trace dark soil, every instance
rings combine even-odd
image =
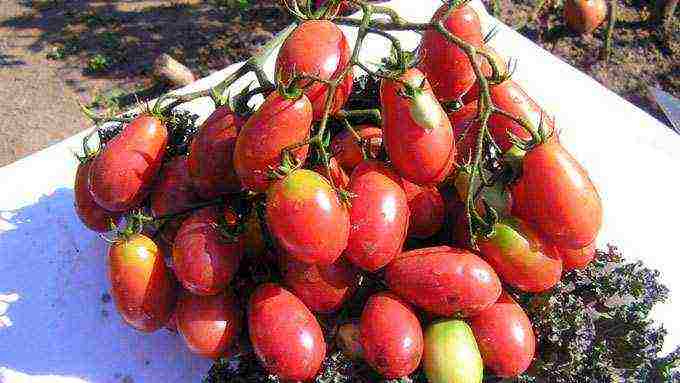
[[[675,96],[680,98],[680,19],[676,16],[668,31],[661,32],[661,28],[648,22],[650,14],[649,3],[642,0],[619,0],[617,23],[614,31],[611,57],[608,63],[600,58],[605,38],[606,21],[591,35],[577,35],[567,29],[562,16],[563,7],[561,0],[547,0],[537,19],[526,22],[535,11],[536,0],[501,0],[502,7],[500,19],[509,25],[516,26],[524,25],[518,31],[557,56],[591,76],[605,86],[646,111],[661,121],[667,123],[666,119],[647,90],[647,86],[658,87]]]

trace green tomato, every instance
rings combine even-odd
[[[430,383],[477,383],[482,382],[483,374],[483,362],[471,329],[465,322],[458,320],[444,320],[433,324],[426,330],[423,363],[424,370]]]

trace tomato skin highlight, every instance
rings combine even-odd
[[[347,245],[350,228],[350,216],[347,208],[340,200],[337,194],[328,181],[318,173],[303,168],[292,172],[284,178],[275,182],[267,192],[267,201],[266,214],[268,227],[273,237],[284,253],[299,261],[311,264],[329,265],[335,262]]]
[[[191,206],[199,201],[198,195],[193,190],[191,177],[189,175],[186,156],[179,156],[169,161],[162,166],[159,176],[152,188],[150,194],[150,202],[152,214],[156,217],[171,214],[180,213],[189,209]],[[167,241],[172,242],[181,224],[181,218],[178,217],[167,222],[162,228],[164,237]]]
[[[346,171],[350,172],[360,163],[364,160],[361,147],[359,143],[351,132],[347,130],[343,130],[333,137],[330,147],[331,151],[338,162]],[[360,137],[369,142],[368,146],[370,154],[377,156],[381,149],[383,132],[381,128],[370,125],[360,125],[354,129]]]
[[[247,122],[238,135],[234,155],[234,166],[243,186],[255,192],[264,192],[273,181],[269,178],[269,170],[280,165],[282,149],[305,140],[309,136],[312,119],[312,107],[306,96],[302,96],[296,100],[286,99],[277,92],[273,92],[264,102],[260,108]],[[296,160],[303,163],[306,158],[309,147],[306,145],[292,151]]]
[[[224,194],[238,192],[241,188],[241,184],[235,170],[233,160],[237,136],[237,130],[241,127],[239,119],[228,106],[219,106],[202,125],[199,131],[192,141],[188,161],[188,168],[194,185],[199,195],[205,199],[212,199]]]
[[[326,20],[308,20],[299,25],[286,40],[282,46],[277,57],[275,73],[280,73],[284,82],[291,78],[295,74],[309,74],[328,80],[344,71],[348,65],[351,57],[350,47],[344,34],[333,22]],[[312,104],[314,120],[318,120],[322,117],[326,101],[327,85],[317,82],[308,87],[304,91]],[[351,71],[338,87],[335,94],[330,112],[331,115],[341,109],[350,95],[353,83],[353,75]]]
[[[347,299],[352,296],[358,286],[359,278],[358,272],[342,258],[330,265],[311,265],[297,261],[287,256],[283,266],[284,282],[299,299],[312,311],[318,313],[330,313],[339,310]]]
[[[236,341],[241,327],[241,313],[235,299],[231,293],[223,293],[211,296],[200,296],[185,292],[179,298],[176,310],[177,328],[188,347],[193,353],[203,357],[214,359],[223,356]]]
[[[367,160],[358,165],[353,171],[350,182],[349,191],[356,196],[351,199],[350,216],[350,232],[348,242],[343,256],[356,266],[368,271],[375,271],[385,266],[401,252],[408,228],[409,222],[408,202],[403,187],[402,179],[393,170],[383,163],[372,160]]]
[[[602,224],[602,203],[595,187],[584,169],[559,142],[554,135],[546,142],[530,150],[524,158],[522,166],[522,175],[512,187],[512,193],[514,202],[512,210],[513,215],[531,224],[545,240],[561,248],[580,249],[592,243],[596,238]]]
[[[483,362],[474,336],[468,324],[459,320],[443,320],[430,324],[425,333],[425,343],[423,359],[423,368],[429,383],[481,383],[483,378]]]
[[[580,249],[572,249],[556,247],[555,251],[562,260],[564,273],[570,271],[577,269],[585,269],[592,261],[595,257],[596,251],[595,243],[594,242]]]
[[[522,221],[507,219],[497,223],[494,227],[494,232],[488,239],[478,239],[477,244],[482,256],[496,271],[503,281],[514,287],[527,292],[540,292],[550,289],[560,281],[562,270],[562,262],[553,252],[552,248],[541,241],[536,233]]]
[[[473,69],[464,51],[449,41],[436,30],[429,29],[424,33],[420,48],[423,59],[419,67],[424,72],[432,84],[434,92],[441,101],[453,101],[458,99],[470,89],[476,79]],[[479,16],[472,7],[465,5],[453,11],[449,17],[442,21],[446,29],[454,35],[476,47],[481,47],[483,43]],[[432,19],[441,19],[448,10],[449,5],[445,4],[437,10]]]
[[[172,277],[164,262],[163,256],[154,242],[149,238],[141,234],[134,234],[126,240],[122,240],[113,244],[108,250],[109,268],[109,278],[111,282],[111,292],[116,307],[126,323],[140,331],[147,332],[153,332],[164,326],[172,314],[176,301],[177,289]]]
[[[89,176],[89,186],[91,194],[97,204],[109,211],[119,212],[128,210],[138,205],[146,196],[162,163],[166,148],[168,135],[166,127],[159,119],[148,115],[141,115],[130,123],[100,151],[93,161]]]
[[[527,370],[534,356],[536,342],[531,323],[523,309],[515,303],[496,303],[469,319],[470,324],[486,367],[496,375],[506,378],[517,376]]]
[[[573,31],[580,34],[587,34],[591,33],[600,26],[606,17],[607,9],[606,1],[601,0],[567,0],[564,5],[563,16],[569,28]]]
[[[349,186],[350,179],[348,175],[338,163],[336,159],[333,156],[329,161],[330,176],[333,181],[334,186],[337,188],[345,189]],[[328,179],[327,174],[326,168],[321,164],[314,167],[314,171],[315,171],[323,176]]]
[[[432,314],[446,316],[458,315],[467,316],[472,315],[488,307],[496,301],[501,293],[501,283],[496,273],[488,263],[476,255],[466,250],[443,246],[406,251],[386,267],[385,279],[390,289],[400,296],[417,306]]]
[[[412,183],[407,180],[403,180],[404,189],[406,193],[408,205],[410,212],[408,234],[409,237],[423,239],[428,238],[439,232],[444,222],[446,210],[443,198],[441,194],[437,188],[432,186],[420,186]]]
[[[120,213],[108,211],[97,204],[94,200],[89,190],[89,174],[92,163],[92,159],[80,164],[77,169],[74,185],[74,205],[76,213],[83,224],[89,229],[96,232],[106,232],[110,230],[110,223],[118,224],[120,220]]]
[[[219,222],[219,215],[223,213],[219,207],[207,207],[193,213],[182,224],[176,236],[173,248],[173,262],[176,275],[186,290],[197,295],[214,295],[224,291],[238,269],[243,251],[243,244],[242,237],[237,238],[235,242],[231,242],[221,234],[217,226]]]
[[[417,317],[409,305],[391,293],[382,292],[373,295],[367,301],[361,315],[360,322],[360,340],[363,350],[363,355],[367,363],[386,378],[393,379],[405,376],[413,372],[420,363],[423,351],[423,336],[421,326]]]
[[[283,381],[306,381],[315,377],[321,365],[326,353],[326,346],[321,328],[315,317],[303,303],[289,291],[274,283],[267,283],[258,287],[250,298],[248,313],[248,324],[251,343],[258,358],[268,372],[278,375]]]
[[[395,81],[387,80],[381,81],[380,96],[383,113],[383,138],[387,152],[394,168],[401,175],[410,181],[419,185],[438,184],[452,171],[456,151],[451,123],[439,102],[435,98],[430,86],[423,73],[413,67],[399,78],[414,87],[424,86],[414,101],[399,94],[404,91],[404,86]]]

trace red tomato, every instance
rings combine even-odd
[[[420,68],[425,73],[432,84],[435,93],[440,100],[453,101],[458,99],[470,89],[476,79],[473,69],[465,53],[434,29],[428,29],[425,33],[421,42],[420,50],[423,58]],[[454,35],[476,47],[481,47],[483,43],[479,17],[474,9],[467,4],[453,11],[447,19],[443,21],[444,27]],[[443,18],[449,6],[445,3],[433,16],[433,20]]]
[[[268,227],[273,237],[284,252],[299,261],[311,264],[329,265],[335,262],[347,245],[350,225],[349,212],[327,180],[317,173],[310,170],[300,169],[292,172],[284,178],[274,183],[268,191],[266,213]]]
[[[446,246],[419,249],[405,252],[387,266],[385,276],[386,281],[391,290],[421,308],[431,313],[444,316],[461,315],[466,316],[474,314],[488,307],[497,300],[501,292],[501,283],[493,268],[479,257],[471,252]]]
[[[109,265],[109,278],[111,282],[113,299],[120,314],[129,325],[140,331],[152,332],[164,326],[168,321],[173,311],[176,299],[177,290],[170,273],[165,264],[162,253],[153,241],[144,235],[138,234],[113,244],[108,251]]]
[[[287,256],[283,263],[284,282],[292,291],[311,310],[318,313],[329,313],[338,310],[357,288],[359,280],[359,273],[342,258],[331,265],[311,265],[297,261]]]
[[[556,252],[562,260],[564,271],[567,272],[576,269],[584,269],[590,264],[595,257],[596,251],[595,243],[594,242],[584,248],[578,249],[556,248]]]
[[[431,237],[439,231],[444,223],[446,208],[441,194],[437,188],[432,186],[419,186],[404,179],[403,183],[407,198],[410,213],[408,233],[408,237],[418,238],[422,239]]]
[[[405,90],[403,85],[395,81],[383,80],[380,91],[381,102],[383,113],[383,132],[386,149],[394,167],[403,177],[416,184],[435,184],[441,182],[451,171],[454,165],[455,147],[452,127],[446,114],[432,92],[431,88],[422,72],[414,68],[407,72],[399,78],[413,87],[418,88],[423,85],[422,89],[416,90],[416,94],[412,99],[402,95]]]
[[[478,108],[476,102],[464,106],[456,111],[449,113],[449,118],[453,128],[456,145],[456,152],[455,161],[457,165],[461,166],[469,163],[475,154],[476,143],[479,133],[479,125],[477,121]]]
[[[560,144],[556,136],[534,148],[526,154],[522,166],[522,174],[516,184],[511,187],[514,202],[512,211],[514,215],[530,223],[549,242],[561,248],[577,249],[585,247],[594,241],[600,229],[602,221],[602,204],[597,191],[586,171]]]
[[[497,376],[505,378],[514,377],[524,372],[530,366],[535,350],[535,338],[530,320],[520,306],[514,303],[496,303],[469,319],[470,324],[486,367]]]
[[[312,119],[312,107],[306,96],[302,96],[296,100],[287,99],[275,91],[268,97],[260,108],[247,122],[238,135],[234,155],[234,166],[243,186],[248,189],[258,192],[264,192],[272,182],[269,176],[269,171],[280,165],[281,151],[288,146],[304,141],[309,136]],[[307,145],[293,151],[295,158],[303,163],[309,150]]]
[[[188,169],[196,189],[203,199],[212,199],[223,194],[237,192],[241,189],[241,184],[234,168],[233,159],[237,136],[237,130],[241,127],[239,119],[227,106],[221,106],[214,111],[203,124],[192,142],[188,159]]]
[[[351,56],[350,47],[344,34],[333,22],[326,20],[308,20],[299,25],[285,41],[279,52],[276,63],[276,73],[280,74],[284,83],[294,74],[309,74],[325,79],[330,79],[339,74],[348,66]],[[326,101],[327,85],[317,82],[303,90],[313,105],[314,119],[318,120],[322,117]],[[353,76],[351,71],[336,90],[330,113],[333,114],[342,108],[350,95],[353,83]]]
[[[607,6],[605,0],[567,0],[564,4],[564,16],[567,26],[573,31],[582,34],[586,34],[591,33],[601,25],[606,16],[607,10]]]
[[[351,200],[350,217],[350,233],[344,256],[355,265],[367,271],[375,271],[385,266],[401,251],[409,225],[409,216],[408,203],[401,178],[385,164],[377,161],[369,160],[361,163],[353,171],[350,182],[349,191],[355,195]]]
[[[351,172],[355,166],[364,160],[360,144],[349,130],[343,130],[332,139],[330,147],[332,153],[339,163],[346,171]],[[363,125],[355,127],[355,130],[360,137],[368,142],[368,152],[375,157],[380,151],[382,144],[382,129],[371,125]]]
[[[92,196],[97,204],[109,211],[126,211],[138,205],[146,196],[162,163],[165,152],[168,134],[165,125],[157,118],[146,114],[138,117],[125,127],[120,134],[111,140],[95,158],[91,166],[89,177],[89,186]]]
[[[208,358],[217,358],[223,356],[236,341],[241,328],[241,314],[234,298],[231,293],[224,293],[212,296],[198,296],[185,292],[179,298],[176,309],[177,327],[190,350],[196,354]]]
[[[501,72],[502,75],[507,68],[506,60],[493,48],[489,46],[484,46],[484,48],[492,57],[498,68]],[[470,89],[462,98],[463,104],[468,104],[476,101],[479,97],[479,85],[477,81],[475,81]],[[493,70],[487,59],[479,55],[479,61],[481,64],[481,69],[484,75],[488,78],[493,75]]]
[[[110,230],[111,223],[116,224],[120,221],[120,213],[112,212],[106,210],[99,206],[94,200],[89,190],[89,176],[92,160],[88,160],[87,162],[81,163],[78,167],[76,174],[76,179],[74,185],[74,202],[75,210],[79,218],[84,225],[91,230],[98,232],[106,232]]]
[[[521,221],[508,219],[495,225],[493,234],[488,239],[478,239],[477,244],[482,255],[500,276],[503,281],[514,287],[526,292],[540,292],[550,289],[560,281],[562,270],[562,263],[549,246],[545,246],[528,226]]]
[[[153,215],[157,217],[163,215],[180,213],[187,210],[194,204],[198,202],[199,198],[194,191],[192,187],[192,182],[188,172],[187,159],[185,156],[179,156],[164,164],[161,170],[160,175],[152,188],[150,195],[151,208]],[[163,233],[166,240],[172,242],[181,224],[181,218],[169,220],[163,227]]]
[[[268,372],[275,374],[284,381],[307,381],[315,377],[323,361],[326,351],[326,346],[321,328],[315,317],[303,303],[291,293],[276,284],[268,283],[259,286],[250,298],[248,314],[248,322],[250,339],[257,356]]]
[[[349,177],[345,171],[339,165],[336,159],[333,156],[329,161],[329,165],[330,175],[336,188],[346,189],[348,186],[350,181]],[[316,166],[315,165],[314,170],[328,179],[327,174],[326,168],[321,164],[320,164]]]
[[[360,341],[362,345],[366,362],[378,372],[386,378],[393,379],[403,377],[413,372],[419,366],[423,351],[423,333],[418,319],[408,304],[392,294],[383,292],[374,295],[369,298],[363,310],[360,321]]]
[[[221,209],[217,207],[208,207],[197,211],[184,221],[176,236],[173,251],[173,260],[175,272],[185,289],[197,295],[215,295],[225,290],[238,268],[243,250],[243,242],[241,237],[231,241],[221,233],[218,227]]]

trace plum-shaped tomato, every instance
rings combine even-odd
[[[330,176],[333,181],[334,186],[337,188],[346,189],[348,186],[350,181],[349,177],[342,167],[340,167],[336,159],[333,156],[329,161],[329,165],[328,169],[330,172]],[[322,175],[328,179],[327,169],[321,164],[320,164],[313,168],[318,173]]]
[[[437,322],[429,326],[425,333],[425,343],[423,359],[423,368],[430,383],[481,383],[483,376],[483,362],[472,331],[465,322],[458,320],[446,320]]]
[[[367,160],[356,167],[351,175],[349,190],[354,196],[351,201],[350,216],[350,231],[348,243],[343,255],[353,264],[367,271],[375,271],[385,266],[401,252],[408,228],[409,213],[406,195],[403,189],[402,180],[394,171],[382,162]]]
[[[410,213],[408,235],[410,237],[422,239],[431,237],[441,229],[445,219],[446,209],[442,195],[436,187],[430,186],[420,186],[412,183],[407,180],[403,180],[404,189],[406,193]]]
[[[587,34],[593,32],[605,20],[607,9],[606,1],[602,0],[567,0],[564,4],[564,18],[569,28],[575,32],[582,34]]]
[[[438,98],[447,101],[453,101],[458,99],[470,89],[476,79],[475,74],[468,58],[463,50],[453,43],[448,41],[442,34],[431,28],[426,31],[421,42],[420,52],[423,58],[420,68],[427,76],[433,85],[434,91]],[[459,38],[476,47],[481,47],[483,38],[481,33],[480,20],[475,10],[470,5],[464,5],[453,11],[446,19],[442,20],[444,27],[451,33]],[[433,20],[441,20],[448,10],[448,4],[444,4],[433,16]]]
[[[562,262],[557,256],[551,246],[546,246],[530,228],[520,220],[512,219],[505,219],[494,226],[493,232],[487,239],[479,239],[477,243],[480,252],[484,258],[496,271],[504,282],[523,291],[532,292],[540,292],[551,288],[560,281],[562,270]]]
[[[272,92],[266,99],[255,114],[250,117],[239,133],[234,153],[234,166],[243,186],[248,189],[258,192],[265,192],[272,182],[269,172],[281,164],[282,150],[291,145],[302,142],[309,136],[312,119],[312,106],[306,96],[292,97],[282,95],[278,92]],[[307,158],[308,146],[306,145],[292,151],[294,159],[302,163]]]
[[[285,257],[283,269],[285,283],[292,291],[310,310],[320,313],[328,313],[338,310],[343,304],[354,292],[358,286],[359,276],[358,272],[342,258],[330,265],[311,265],[294,260],[289,257]]]
[[[389,379],[400,378],[413,372],[419,366],[423,351],[423,336],[421,327],[418,319],[409,305],[391,293],[377,293],[369,298],[362,312],[360,323],[360,340],[367,363],[383,376]]]
[[[179,298],[176,309],[177,327],[190,350],[197,355],[209,358],[217,358],[223,355],[234,343],[240,331],[241,323],[241,314],[234,298],[229,292],[211,296],[199,296],[184,292]]]
[[[310,170],[300,169],[292,172],[272,185],[267,194],[267,204],[266,211],[268,228],[282,251],[295,259],[306,263],[329,265],[336,261],[346,246],[349,234],[350,222],[348,210],[328,181],[318,173]]]
[[[173,251],[173,262],[176,275],[186,290],[198,295],[213,295],[225,290],[238,268],[242,256],[243,248],[242,237],[231,238],[223,234],[219,229],[221,209],[217,207],[208,207],[197,211],[184,221],[176,236]]]
[[[180,213],[187,210],[194,204],[199,201],[198,195],[194,192],[191,179],[188,172],[187,159],[185,156],[178,156],[164,164],[161,170],[160,175],[153,186],[150,194],[151,208],[153,215],[157,217],[163,215]],[[181,224],[181,218],[172,219],[163,225],[163,233],[166,240],[172,242]]]
[[[435,97],[429,84],[423,73],[414,67],[399,77],[400,82],[392,80],[382,80],[380,94],[383,117],[383,137],[387,153],[396,171],[411,182],[421,185],[434,185],[442,181],[452,170],[456,151],[452,127],[447,115]]]
[[[188,169],[195,187],[200,196],[205,199],[212,199],[222,194],[234,192],[238,192],[241,188],[241,184],[235,170],[233,160],[238,130],[241,122],[228,106],[219,106],[202,125],[199,131],[192,141],[188,161]]]
[[[309,20],[300,24],[285,41],[279,52],[276,63],[276,73],[280,74],[284,82],[296,75],[307,74],[316,76],[327,80],[339,74],[346,69],[349,63],[351,54],[349,45],[344,34],[333,22],[326,20]],[[327,85],[318,82],[306,87],[301,84],[312,105],[315,120],[320,119],[323,115],[326,99]],[[351,92],[353,81],[351,70],[348,75],[336,90],[330,112],[332,114],[338,111],[345,103]]]
[[[88,160],[80,164],[76,173],[76,179],[74,185],[74,202],[75,210],[79,218],[84,225],[91,230],[98,232],[105,232],[111,230],[111,224],[117,224],[120,220],[120,213],[108,211],[97,204],[92,197],[89,190],[89,174],[92,160]]]
[[[330,149],[337,161],[347,172],[351,172],[358,164],[364,160],[361,146],[354,135],[349,130],[343,130],[332,138]],[[382,129],[372,125],[360,125],[355,128],[356,133],[366,142],[369,154],[374,157],[379,154],[382,144]]]
[[[312,379],[318,372],[326,353],[326,347],[321,328],[315,317],[303,303],[290,292],[276,284],[268,283],[259,286],[250,298],[248,313],[248,322],[250,339],[257,356],[268,372],[278,375],[283,381],[306,381]]]
[[[600,229],[602,221],[602,202],[596,189],[585,170],[559,142],[558,137],[554,135],[545,142],[531,149],[523,159],[521,176],[512,187],[513,203],[512,211],[513,215],[531,224],[545,240],[562,248],[579,249],[591,244],[595,239]]]
[[[501,292],[501,284],[499,278],[489,264],[476,255],[466,250],[443,246],[408,251],[403,253],[387,266],[385,276],[386,282],[392,291],[421,308],[433,314],[446,316],[459,315],[471,315],[488,307],[496,301]]]
[[[163,327],[168,321],[173,311],[177,293],[177,288],[171,275],[164,262],[163,256],[154,242],[149,238],[141,234],[136,234],[126,239],[122,239],[111,246],[108,253],[109,263],[109,276],[112,288],[112,294],[116,307],[126,323],[140,331],[151,332]]]
[[[535,338],[530,321],[521,307],[512,301],[508,303],[496,303],[472,317],[469,321],[483,359],[484,365],[496,375],[507,378],[516,376],[524,372],[529,366],[533,358],[535,349]]]
[[[139,204],[146,196],[162,163],[166,148],[168,133],[166,128],[162,121],[155,117],[147,115],[142,115],[136,118],[123,129],[120,134],[108,142],[104,148],[94,159],[89,174],[89,185],[92,196],[98,205],[107,210],[116,212],[129,210]]]
[[[589,245],[580,249],[572,249],[556,247],[555,251],[561,259],[563,264],[563,271],[566,272],[576,269],[584,269],[590,264],[595,257],[596,251],[595,243],[594,242]]]

